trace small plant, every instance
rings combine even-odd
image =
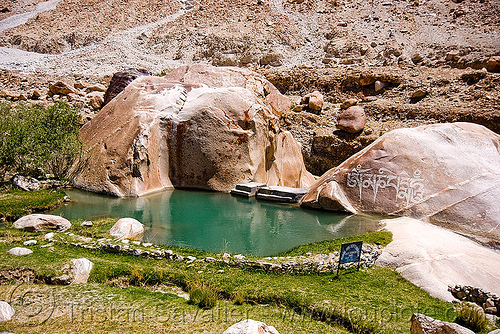
[[[479,306],[472,303],[466,302],[461,302],[457,307],[457,317],[455,322],[476,332],[480,332],[486,329],[487,325],[487,322],[484,310]]]
[[[189,291],[189,303],[197,305],[201,308],[212,308],[215,306],[218,299],[217,293],[213,289],[203,283],[202,285],[196,285],[192,287]]]
[[[246,299],[244,293],[240,291],[238,291],[234,294],[233,299],[233,303],[236,305],[240,305],[244,304]]]

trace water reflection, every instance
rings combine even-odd
[[[170,190],[138,198],[115,198],[71,189],[68,193],[73,201],[51,212],[72,219],[95,219],[101,217],[134,217],[148,227],[144,239],[159,244],[169,244],[219,252],[226,250],[231,252],[260,255],[272,255],[299,245],[322,240],[360,234],[378,229],[377,220],[369,216],[351,216],[328,212],[304,210],[296,205],[280,204],[236,197],[221,193],[180,190]]]

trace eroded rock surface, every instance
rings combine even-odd
[[[500,239],[500,208],[497,200],[500,196],[500,136],[482,126],[470,123],[451,123],[425,126],[412,129],[399,129],[386,134],[369,146],[353,156],[337,167],[324,174],[314,185],[302,201],[303,206],[326,209],[342,207],[344,211],[352,212],[352,208],[358,211],[407,216],[426,219],[438,223],[447,224],[463,231]]]
[[[169,187],[193,188],[223,191],[229,191],[235,184],[253,181],[274,185],[297,187],[308,187],[315,180],[305,169],[301,153],[301,147],[288,132],[280,131],[277,116],[290,108],[290,101],[279,93],[273,85],[260,76],[248,70],[235,68],[217,68],[209,66],[198,65],[179,68],[162,77],[139,77],[113,100],[93,119],[82,128],[80,134],[82,141],[90,150],[89,158],[73,181],[79,187],[91,191],[108,193],[118,196],[137,196]]]

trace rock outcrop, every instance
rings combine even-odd
[[[219,68],[201,65],[180,67],[163,77],[146,76],[138,78],[101,110],[99,114],[82,128],[80,134],[83,144],[90,149],[89,158],[80,168],[74,180],[75,185],[86,190],[111,194],[118,196],[137,196],[169,187],[194,188],[221,191],[229,191],[235,184],[253,181],[274,185],[297,187],[308,187],[315,180],[305,169],[301,153],[301,147],[288,132],[279,131],[278,116],[290,107],[290,101],[279,93],[275,87],[262,77],[248,70],[236,68]]]
[[[110,230],[110,236],[120,239],[140,239],[144,232],[144,225],[135,219],[131,218],[121,218],[116,222]]]
[[[18,229],[37,232],[50,230],[65,231],[71,227],[71,223],[66,219],[62,217],[53,215],[41,214],[32,214],[20,218],[13,223],[13,226]]]
[[[500,197],[500,136],[482,126],[470,123],[450,123],[422,126],[417,128],[395,130],[386,134],[370,145],[321,177],[302,200],[302,205],[308,207],[349,211],[359,211],[395,215],[404,215],[450,225],[465,232],[500,239],[500,208],[496,200]]]
[[[416,313],[412,315],[411,322],[411,334],[473,334],[474,332],[468,329],[457,324],[437,320],[422,314]]]

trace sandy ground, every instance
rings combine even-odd
[[[434,225],[417,220],[403,217],[402,218],[383,220],[387,230],[393,233],[393,241],[386,247],[378,260],[377,265],[393,267],[405,278],[434,296],[447,301],[453,301],[451,293],[447,291],[449,285],[472,285],[500,295],[500,252],[484,247],[469,239],[450,231]]]

